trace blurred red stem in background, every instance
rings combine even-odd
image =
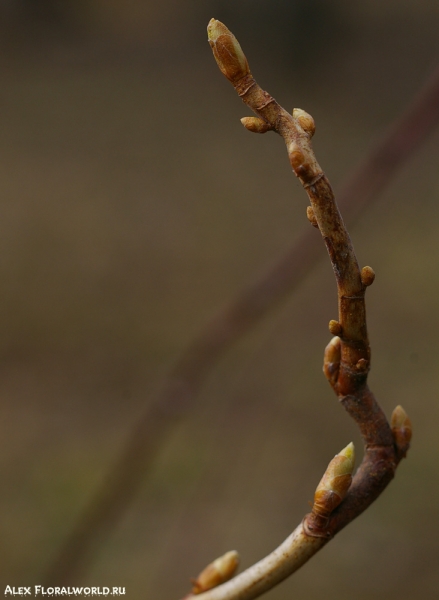
[[[200,333],[189,345],[164,380],[160,391],[148,405],[143,416],[128,436],[125,447],[111,468],[102,486],[98,489],[50,565],[44,579],[46,585],[78,583],[78,579],[91,566],[93,556],[99,545],[115,526],[135,496],[146,476],[158,449],[176,421],[187,415],[194,405],[197,394],[206,378],[224,353],[242,336],[300,284],[311,269],[324,254],[313,229],[308,228],[275,264],[254,283],[246,288],[228,305],[217,313]],[[338,192],[338,204],[344,215],[345,221],[352,222],[365,207],[370,205],[391,181],[393,176],[415,152],[439,121],[439,67],[434,72],[406,110],[388,129]]]

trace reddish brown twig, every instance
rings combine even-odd
[[[124,450],[110,470],[104,483],[94,496],[51,564],[45,578],[48,584],[56,582],[78,582],[79,575],[91,562],[93,549],[113,528],[135,495],[159,447],[177,419],[181,418],[193,406],[200,387],[223,354],[243,335],[256,324],[293,290],[297,287],[323,254],[311,230],[305,230],[283,256],[253,284],[247,287],[236,299],[215,315],[203,330],[183,352],[180,358],[164,380],[160,391],[146,408],[144,416],[129,435]],[[439,67],[434,72],[403,114],[392,124],[338,192],[338,203],[347,221],[352,221],[366,206],[370,206],[391,181],[395,174],[416,151],[436,126],[439,119]]]
[[[339,319],[330,321],[329,328],[335,336],[325,350],[324,373],[342,404],[359,427],[365,446],[365,457],[352,481],[354,451],[352,443],[332,460],[316,491],[312,510],[294,532],[278,549],[241,574],[227,581],[210,577],[205,591],[196,587],[188,598],[197,596],[201,600],[251,600],[261,595],[299,568],[333,537],[342,528],[364,511],[379,495],[393,477],[396,466],[408,449],[411,436],[411,423],[402,408],[398,406],[394,411],[391,428],[367,384],[370,356],[366,322],[365,289],[374,282],[374,273],[370,267],[359,268],[349,235],[340,214],[329,182],[316,160],[310,141],[315,129],[312,117],[300,109],[295,109],[291,115],[257,84],[251,73],[245,56],[237,40],[224,24],[212,19],[208,27],[209,41],[219,68],[232,84],[243,101],[258,116],[242,118],[243,125],[251,131],[262,134],[272,129],[284,139],[292,169],[306,190],[311,204],[307,212],[310,222],[319,229],[327,248],[337,282]]]

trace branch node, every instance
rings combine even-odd
[[[265,101],[260,104],[259,106],[255,106],[255,110],[260,111],[264,111],[262,110],[271,104],[276,102],[274,98],[270,96],[268,96]]]
[[[333,535],[330,530],[325,530],[324,527],[328,522],[329,519],[325,519],[321,526],[317,526],[315,523],[315,517],[312,513],[308,513],[304,518],[302,522],[304,532],[307,536],[317,538],[321,538],[330,539]]]
[[[250,91],[252,87],[256,85],[256,83],[251,74],[249,73],[241,79],[234,83],[235,89],[240,97],[244,100],[244,96]]]
[[[323,172],[321,172],[316,175],[307,181],[302,181],[302,184],[305,190],[309,190],[307,189],[315,185],[316,183],[325,176]]]

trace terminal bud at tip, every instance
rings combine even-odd
[[[231,551],[218,558],[207,566],[198,576],[193,582],[192,594],[199,594],[218,586],[233,577],[239,565],[239,554],[235,551]]]
[[[237,39],[224,24],[217,20],[211,19],[207,28],[208,36],[208,40],[219,68],[226,77],[233,83],[238,81],[250,73],[248,62]]]

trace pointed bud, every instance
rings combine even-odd
[[[232,578],[236,571],[239,565],[239,554],[235,551],[230,551],[225,554],[208,565],[198,576],[196,580],[193,580],[193,585],[192,594],[198,594],[216,587]]]
[[[334,336],[325,349],[324,356],[323,370],[326,377],[331,384],[336,383],[338,376],[341,357],[341,340],[339,336]]]
[[[412,435],[412,425],[410,420],[402,406],[398,405],[393,411],[391,419],[391,428],[395,442],[400,454],[404,458],[409,448]]]
[[[314,504],[312,510],[314,515],[327,518],[346,496],[352,481],[352,475],[354,467],[355,457],[355,451],[353,443],[351,443],[334,457],[329,464],[323,477],[317,487],[314,498]]]
[[[250,73],[248,62],[237,39],[224,24],[217,20],[211,19],[207,28],[208,36],[208,40],[213,52],[216,61],[223,74],[233,83],[235,83]]]
[[[245,117],[240,119],[245,128],[252,132],[259,133],[261,134],[271,130],[271,126],[264,120],[257,117]]]
[[[299,123],[303,130],[307,133],[310,138],[314,135],[315,131],[315,123],[313,117],[303,110],[299,108],[295,108],[293,111],[292,116],[297,119]]]

